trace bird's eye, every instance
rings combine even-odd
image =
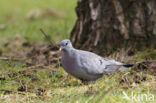
[[[68,41],[67,43],[64,45],[68,45]]]

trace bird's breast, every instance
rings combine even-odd
[[[70,73],[75,69],[76,65],[76,57],[73,55],[66,54],[62,54],[62,60],[61,60],[63,68],[68,72]]]

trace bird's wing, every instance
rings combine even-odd
[[[92,74],[101,74],[106,73],[113,72],[115,71],[117,67],[115,66],[120,65],[123,63],[117,62],[114,60],[110,60],[106,58],[104,58],[93,53],[87,51],[83,51],[79,50],[79,55],[81,68],[83,68],[87,73]]]

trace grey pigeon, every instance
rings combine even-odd
[[[114,73],[112,72],[127,70],[130,66],[131,68],[132,64],[126,64],[105,58],[102,57],[94,53],[87,51],[80,50],[73,48],[72,44],[71,44],[70,40],[66,39],[67,40],[62,40],[60,43],[60,49],[62,52],[62,57],[61,62],[63,67],[66,72],[79,79],[83,81],[93,81],[101,77],[105,73]]]

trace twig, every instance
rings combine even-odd
[[[0,60],[7,61],[11,60],[16,61],[24,61],[25,59],[16,58],[8,57],[0,57]]]
[[[52,47],[53,45],[54,47],[54,44],[45,32],[40,28],[40,30],[47,40],[48,40]]]

